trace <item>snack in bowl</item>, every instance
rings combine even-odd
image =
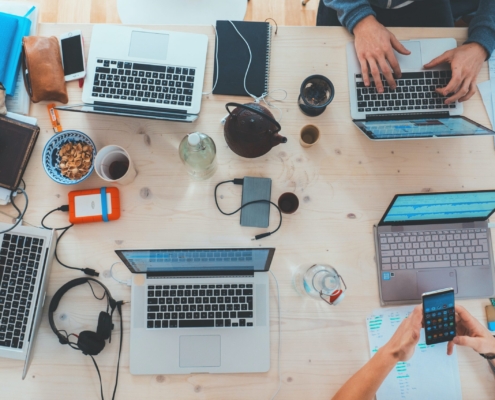
[[[63,175],[71,179],[79,180],[88,173],[92,164],[93,147],[92,146],[82,142],[76,143],[71,143],[69,142],[62,146],[62,147],[59,151],[60,162],[59,167],[62,174]]]

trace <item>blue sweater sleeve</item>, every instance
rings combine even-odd
[[[488,59],[495,48],[495,1],[491,0],[481,0],[477,11],[474,17],[470,23],[468,38],[467,43],[475,42],[484,47],[488,54]]]
[[[376,16],[368,0],[323,0],[324,5],[335,10],[342,25],[348,29],[351,34],[353,30],[357,23],[367,16],[370,15]]]

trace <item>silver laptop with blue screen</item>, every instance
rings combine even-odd
[[[225,249],[117,250],[116,253],[133,274],[131,310],[130,368],[131,374],[243,373],[252,372],[267,372],[270,368],[269,283],[268,271],[275,253],[275,248]]]
[[[457,298],[484,298],[494,296],[493,269],[493,252],[488,219],[495,210],[495,190],[482,191],[408,194],[396,195],[379,223],[374,228],[377,265],[381,304],[400,304],[420,302],[423,293],[445,288],[452,287]]]

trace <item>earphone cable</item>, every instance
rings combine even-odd
[[[90,353],[90,356],[96,368],[98,374],[100,385],[100,387],[101,399],[104,400],[103,390],[102,385],[102,381],[100,372],[96,362],[93,356]]]

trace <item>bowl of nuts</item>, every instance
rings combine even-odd
[[[42,156],[43,167],[48,176],[53,180],[58,183],[66,185],[73,185],[81,182],[90,176],[94,169],[94,160],[96,156],[96,148],[94,143],[89,136],[81,132],[73,130],[67,130],[54,135],[45,145]]]

